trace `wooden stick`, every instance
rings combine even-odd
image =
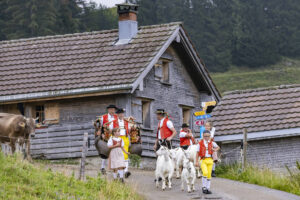
[[[83,142],[82,152],[81,163],[80,172],[79,176],[79,180],[84,180],[85,178],[85,162],[88,149],[88,133],[86,132],[84,133]]]
[[[243,151],[242,166],[242,170],[244,171],[246,166],[247,158],[247,130],[246,127],[243,131]]]

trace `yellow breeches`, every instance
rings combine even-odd
[[[211,158],[205,158],[201,160],[201,169],[204,177],[208,178],[206,179],[211,179],[211,175],[213,166],[213,159]]]
[[[124,147],[125,151],[129,152],[127,151],[129,151],[130,142],[128,137],[126,136],[120,136],[120,139],[121,137],[124,142]],[[124,159],[127,160],[128,160],[128,155],[127,154],[123,152],[124,156]]]

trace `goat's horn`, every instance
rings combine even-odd
[[[19,126],[24,128],[25,127],[25,123],[23,122],[19,122]]]

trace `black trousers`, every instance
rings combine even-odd
[[[172,142],[170,141],[168,141],[164,139],[165,140],[158,140],[158,142],[156,144],[156,151],[161,147],[159,146],[164,146],[168,148],[169,149],[173,148],[172,147]]]
[[[183,145],[185,146],[180,146],[182,149],[187,150],[189,147],[189,145]]]

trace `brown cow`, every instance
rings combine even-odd
[[[26,153],[28,157],[29,160],[31,160],[30,151],[30,136],[34,138],[35,132],[35,119],[31,118],[27,118],[21,115],[18,115],[6,113],[0,113],[0,141],[3,142],[10,142],[11,150],[12,148],[12,153],[14,153],[16,148],[15,144],[18,139],[20,139],[21,143],[22,144],[26,143]]]

